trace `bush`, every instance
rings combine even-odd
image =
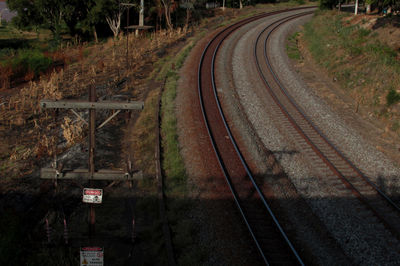
[[[11,65],[14,73],[20,76],[24,76],[31,71],[37,77],[39,74],[44,72],[51,67],[53,61],[51,58],[47,57],[41,52],[38,50],[19,50],[16,56],[7,63]]]
[[[398,93],[393,89],[391,89],[388,93],[386,97],[387,105],[388,106],[390,106],[400,101],[400,94]]]
[[[323,10],[326,9],[333,9],[334,6],[335,8],[336,2],[337,1],[331,0],[320,0],[319,8]]]

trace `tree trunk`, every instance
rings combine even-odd
[[[239,6],[241,10],[243,7],[243,5],[242,0],[239,0]]]
[[[171,13],[169,9],[169,6],[165,8],[165,14],[167,27],[170,31],[171,29],[172,31],[173,27],[171,20]]]
[[[358,13],[358,6],[359,2],[360,1],[356,0],[355,7],[355,13],[353,14],[357,15]]]
[[[116,14],[114,18],[106,17],[106,20],[109,26],[113,33],[115,39],[118,36],[120,28],[121,17],[121,13],[118,14]]]
[[[162,0],[162,3],[164,7],[165,17],[166,21],[166,25],[169,31],[173,29],[173,26],[171,20],[171,11],[170,13],[171,0]]]
[[[97,32],[95,25],[93,27],[93,32],[96,45],[98,43],[98,39]]]
[[[186,8],[186,20],[185,25],[187,28],[189,23],[190,17],[190,13],[191,13],[189,8]]]

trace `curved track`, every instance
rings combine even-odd
[[[362,203],[365,208],[364,212],[370,213],[377,218],[372,222],[383,224],[392,234],[398,238],[400,237],[400,226],[398,222],[400,212],[400,208],[359,170],[356,166],[339,151],[327,138],[312,122],[289,94],[282,84],[271,64],[268,52],[268,43],[275,30],[283,23],[291,18],[273,23],[260,33],[254,47],[254,56],[259,74],[264,82],[266,88],[276,105],[274,107],[280,115],[279,119],[285,124],[285,128],[291,131],[296,141],[308,157],[312,159],[314,166],[320,169],[327,174],[327,182],[339,189],[349,189],[356,198]]]
[[[280,13],[288,12],[287,10],[264,14],[241,21],[226,28],[215,36],[208,44],[204,50],[199,64],[198,75],[198,91],[202,110],[205,123],[219,164],[232,193],[239,210],[260,253],[263,259],[266,264],[304,265],[302,260],[282,228],[267,202],[261,190],[257,185],[234,139],[228,126],[218,99],[214,77],[214,70],[215,58],[218,50],[223,41],[233,32],[240,27],[255,20]]]

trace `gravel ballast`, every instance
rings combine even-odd
[[[253,52],[254,35],[264,28],[262,23],[255,23],[245,27],[235,36],[226,41],[223,49],[233,49],[233,58],[228,60],[230,51],[220,52],[218,66],[219,94],[223,100],[224,108],[240,135],[238,138],[245,141],[253,159],[260,168],[259,172],[265,172],[265,167],[260,163],[263,159],[260,147],[254,148],[259,142],[250,140],[255,136],[261,141],[266,149],[272,151],[298,192],[306,201],[319,220],[323,222],[333,238],[342,248],[345,254],[341,259],[352,261],[358,264],[374,264],[387,265],[399,263],[400,259],[398,252],[400,243],[387,231],[375,222],[371,212],[365,209],[350,193],[332,186],[331,182],[324,180],[326,174],[315,170],[311,162],[296,145],[292,135],[287,133],[284,126],[280,124],[270,107],[271,101],[258,77],[252,58]],[[288,23],[275,32],[269,50],[274,68],[279,70],[279,77],[290,93],[313,121],[344,154],[375,182],[390,191],[392,196],[397,196],[396,177],[400,176],[398,167],[361,137],[351,125],[346,124],[339,114],[334,113],[303,81],[290,65],[285,49],[288,35],[296,29],[298,24],[304,23],[309,17]],[[310,242],[310,249],[317,253],[316,264],[338,264],[337,256],[338,250],[313,246]],[[231,111],[235,105],[235,99],[240,101],[241,105],[239,109],[244,111],[246,118]],[[232,78],[227,74],[229,67],[233,73]],[[316,237],[303,232],[303,237]],[[248,120],[251,125],[251,130],[245,126]],[[296,226],[301,226],[299,222],[292,222]],[[231,66],[227,66],[226,62],[232,62]],[[237,43],[234,48],[231,43]]]

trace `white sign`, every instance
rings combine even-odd
[[[83,266],[90,266],[94,265],[99,266],[103,266],[104,264],[104,249],[99,247],[81,247],[80,254],[80,265]]]
[[[102,189],[84,188],[83,191],[83,197],[82,201],[85,203],[93,203],[98,204],[102,203],[102,197],[103,191]]]

